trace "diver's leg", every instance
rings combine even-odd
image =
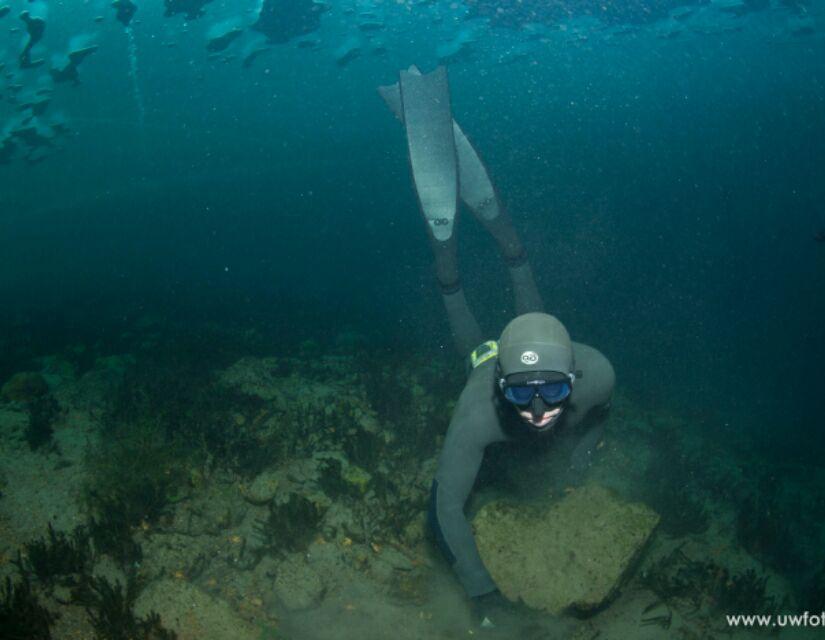
[[[449,324],[455,345],[462,357],[469,355],[483,340],[480,328],[468,305],[459,277],[457,258],[457,248],[454,231],[450,237],[443,241],[435,238],[432,233],[428,233],[435,261],[435,267],[436,277],[447,315]]]
[[[414,67],[409,71],[401,71],[399,84],[378,89],[389,106],[405,125],[411,170],[416,191],[425,220],[435,260],[436,273],[455,343],[462,355],[468,355],[481,341],[481,331],[467,304],[459,279],[455,227],[457,220],[458,188],[458,165],[453,135],[447,78],[445,67],[439,67],[430,74],[422,75]]]
[[[481,330],[467,303],[463,290],[460,286],[455,292],[445,293],[442,289],[442,296],[455,346],[463,358],[470,355],[483,341]]]
[[[519,315],[533,311],[543,311],[544,307],[522,244],[509,216],[502,208],[486,169],[478,154],[458,124],[453,119],[453,136],[459,171],[460,196],[474,215],[492,235],[507,266],[514,292],[516,310]],[[379,86],[379,92],[392,112],[404,123],[405,117],[399,85]],[[413,66],[406,74],[420,75],[418,69]]]
[[[507,266],[513,286],[517,314],[539,311],[543,311],[543,302],[539,293],[523,246],[508,214],[502,208],[486,169],[478,154],[458,124],[453,120],[454,136],[459,167],[460,197],[479,221],[492,235]]]

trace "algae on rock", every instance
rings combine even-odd
[[[0,389],[0,400],[8,402],[15,402],[26,403],[31,402],[48,393],[49,389],[45,380],[41,374],[37,372],[20,372],[13,375],[9,380],[4,383]]]
[[[501,592],[512,601],[522,600],[529,607],[559,614],[566,611],[582,614],[592,613],[605,605],[614,597],[657,525],[660,516],[643,504],[625,502],[603,487],[591,483],[546,508],[493,502],[482,508],[472,522],[481,557]]]
[[[327,503],[344,501],[358,527],[348,526],[362,541],[400,539],[402,533],[424,511],[433,471],[429,466],[436,449],[435,433],[446,431],[448,415],[436,392],[428,393],[418,381],[417,369],[409,363],[385,373],[386,363],[373,362],[370,377],[366,379],[356,359],[324,354],[313,359],[244,357],[218,376],[222,385],[262,401],[260,413],[242,427],[252,433],[260,450],[270,452],[270,461],[243,491],[246,499],[256,505],[269,505],[273,516],[266,522],[267,538],[284,539],[275,533],[281,526],[284,504],[294,508],[308,500],[317,504],[323,495]],[[385,390],[397,399],[400,378],[410,381],[403,412],[395,412],[396,404],[391,402],[381,411],[385,380],[393,385]],[[299,508],[299,516],[312,522],[317,512]]]

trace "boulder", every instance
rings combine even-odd
[[[238,361],[228,369],[221,374],[220,378],[223,384],[249,395],[258,397],[266,401],[282,400],[282,376],[279,372],[280,368],[279,361],[275,358],[265,358],[245,357]]]
[[[163,627],[176,632],[178,640],[224,640],[229,637],[235,640],[259,640],[262,631],[236,614],[226,601],[211,596],[185,580],[168,578],[152,583],[138,597],[134,607],[135,614],[140,617],[146,617],[153,611],[159,613]]]
[[[127,354],[102,357],[96,359],[92,368],[85,373],[78,379],[66,385],[61,389],[60,400],[75,410],[83,410],[97,413],[110,406],[117,395],[117,391],[129,367],[133,365],[135,361],[133,356]]]
[[[307,563],[304,553],[295,553],[290,555],[278,566],[274,586],[276,594],[285,608],[292,611],[308,609],[319,604],[326,588],[318,573]]]
[[[643,504],[626,502],[605,488],[591,483],[570,493],[561,500],[547,507],[541,507],[493,502],[481,509],[472,522],[480,555],[503,595],[513,602],[520,600],[530,607],[557,615],[565,611],[585,615],[597,611],[613,598],[659,522],[659,515]]]
[[[258,505],[263,505],[269,503],[275,496],[281,483],[281,473],[275,469],[270,469],[264,471],[257,476],[244,493],[244,498],[253,504]]]

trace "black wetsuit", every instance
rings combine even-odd
[[[544,432],[531,431],[532,427],[521,422],[515,410],[500,394],[495,378],[496,362],[495,357],[473,369],[459,399],[444,442],[431,492],[429,523],[440,547],[470,597],[484,595],[497,587],[480,558],[470,525],[464,513],[464,507],[473,487],[487,446],[496,442],[518,439],[529,445],[530,441],[545,436]],[[567,429],[581,422],[591,410],[608,405],[614,382],[613,369],[606,357],[590,346],[574,342],[573,346],[577,368],[582,372],[581,379],[576,380],[570,400],[552,431]],[[577,449],[584,454],[595,446],[599,433],[599,426],[586,433]]]

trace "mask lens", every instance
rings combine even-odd
[[[544,401],[548,404],[556,404],[566,399],[571,394],[571,385],[567,382],[555,382],[553,383],[549,383],[538,386],[538,391]]]
[[[520,385],[505,387],[504,392],[505,398],[512,403],[518,405],[525,405],[529,404],[535,395],[536,387],[527,385]]]

